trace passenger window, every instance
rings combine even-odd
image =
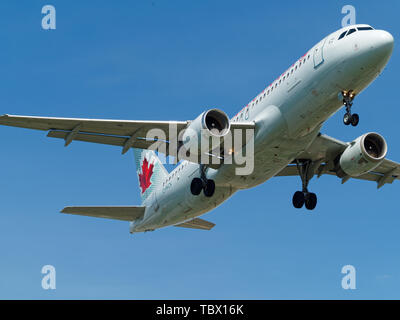
[[[354,29],[350,29],[346,36],[348,36],[353,33],[356,32],[356,29],[352,28]]]

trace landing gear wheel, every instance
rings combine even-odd
[[[308,210],[313,210],[316,206],[317,202],[317,198],[316,194],[308,191],[308,185],[310,180],[314,175],[316,170],[319,166],[321,162],[314,162],[310,160],[300,160],[296,159],[296,162],[299,175],[302,181],[302,191],[298,191],[294,193],[292,201],[294,208],[302,208],[304,204]]]
[[[205,185],[204,188],[204,194],[206,197],[210,197],[214,194],[215,190],[215,184],[214,180],[210,180],[212,179],[208,180],[207,180]]]
[[[343,119],[343,123],[346,125],[350,125],[348,124],[352,123],[352,115],[348,113],[345,113]]]
[[[294,207],[297,208],[302,208],[305,202],[305,200],[304,193],[300,191],[296,191],[293,196],[292,201]]]
[[[355,115],[354,113],[351,117],[351,125],[355,127],[356,126],[358,125],[359,121],[359,115],[355,113]]]
[[[201,179],[199,178],[194,178],[191,183],[190,189],[192,194],[197,196],[197,194],[198,196],[203,188],[203,184]]]
[[[312,210],[316,207],[317,201],[317,197],[315,193],[307,193],[305,197],[305,206],[308,210]]]

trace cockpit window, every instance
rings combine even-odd
[[[357,29],[360,31],[369,30],[373,30],[373,28],[371,27],[358,27]]]
[[[342,39],[345,35],[347,32],[347,30],[345,31],[339,36],[338,40]]]
[[[352,28],[354,29],[350,29],[348,32],[346,36],[348,36],[353,33],[356,32],[356,29]]]
[[[338,37],[338,41],[339,40],[357,31],[357,30],[362,31],[371,30],[375,30],[371,27],[369,26],[365,26],[363,27],[357,27],[357,29],[354,28],[347,30],[340,34],[340,36]]]

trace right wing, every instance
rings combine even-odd
[[[17,127],[48,131],[48,137],[59,138],[64,139],[66,147],[73,140],[120,146],[123,146],[122,153],[127,152],[131,147],[145,149],[154,144],[155,140],[147,140],[145,139],[149,130],[154,129],[162,130],[165,135],[163,138],[168,141],[176,137],[170,136],[170,126],[176,127],[177,134],[188,125],[188,121],[145,121],[123,120],[90,119],[76,118],[65,118],[45,117],[27,116],[9,115],[5,114],[0,117],[0,125],[12,126]]]
[[[195,219],[188,221],[174,226],[179,227],[180,227],[196,229],[207,230],[211,230],[215,225],[215,224],[199,218],[195,218]]]
[[[127,221],[133,221],[143,217],[145,210],[146,206],[79,206],[69,206],[71,207],[66,207],[61,211],[62,213],[94,217],[111,219]]]
[[[73,140],[104,144],[118,146],[122,146],[122,155],[132,148],[147,149],[151,147],[168,155],[169,153],[169,144],[173,139],[178,140],[179,135],[188,125],[191,121],[148,121],[126,120],[89,119],[79,118],[62,118],[12,115],[4,115],[0,116],[0,125],[4,125],[9,126],[48,131],[47,137],[65,139],[65,146],[69,145]],[[243,135],[246,129],[255,129],[254,122],[231,122],[231,130],[242,129]],[[157,131],[160,135],[154,134],[158,138],[147,139],[150,130]],[[247,141],[243,137],[242,142]],[[175,142],[175,148],[179,147]]]

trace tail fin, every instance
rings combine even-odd
[[[150,150],[133,148],[138,178],[141,195],[142,202],[146,200],[155,189],[158,185],[162,184],[163,180],[169,175],[167,171],[154,151]]]

